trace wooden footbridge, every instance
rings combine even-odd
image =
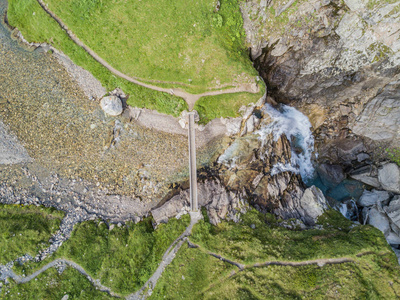
[[[197,177],[196,157],[195,134],[195,112],[189,112],[188,115],[189,120],[188,121],[189,126],[188,127],[188,133],[189,155],[189,163],[190,185],[190,205],[192,213],[198,211]]]

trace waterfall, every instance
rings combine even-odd
[[[259,136],[260,139],[263,143],[271,132],[275,141],[279,139],[282,134],[285,134],[291,144],[291,162],[287,164],[279,163],[273,166],[271,173],[273,175],[286,171],[290,171],[301,175],[302,178],[305,182],[313,178],[314,174],[314,168],[311,160],[314,149],[314,138],[310,129],[312,126],[307,117],[299,111],[292,107],[282,104],[280,106],[277,110],[267,103],[264,107],[264,111],[272,118],[273,122],[263,127],[256,132]],[[300,151],[295,151],[295,149],[302,150]]]
[[[289,171],[300,175],[305,183],[314,178],[314,168],[312,162],[312,154],[314,150],[314,138],[311,131],[311,124],[307,117],[299,111],[292,107],[282,104],[277,110],[267,103],[262,110],[272,118],[272,122],[266,125],[262,125],[260,129],[254,133],[261,142],[262,148],[265,144],[271,132],[276,142],[282,134],[285,134],[291,145],[291,162],[287,164],[278,163],[272,167],[271,175],[275,175],[282,172]],[[230,168],[235,168],[237,159],[240,151],[240,139],[236,139],[219,158],[217,162],[225,165]],[[260,157],[263,161],[265,156],[261,152]]]

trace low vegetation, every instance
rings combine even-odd
[[[355,226],[335,211],[329,211],[319,219],[322,230],[288,230],[276,225],[280,222],[270,215],[264,215],[252,210],[243,216],[243,221],[238,223],[224,222],[214,227],[205,220],[195,226],[191,241],[198,244],[201,248],[191,248],[184,246],[171,265],[167,267],[164,274],[153,292],[151,299],[323,299],[329,298],[340,299],[387,299],[396,298],[400,291],[399,269],[396,258],[385,241],[381,232],[369,226]],[[251,267],[254,262],[277,261],[300,261],[336,257],[349,257],[355,261],[332,265],[284,266]],[[247,266],[242,272],[235,266],[209,255],[209,251]],[[365,255],[356,256],[361,253]]]
[[[242,83],[250,83],[256,80],[257,73],[248,57],[244,41],[243,21],[240,13],[238,0],[223,0],[219,12],[215,11],[216,0],[196,1],[188,5],[186,1],[180,0],[173,3],[162,0],[156,5],[151,1],[134,2],[130,1],[90,0],[85,1],[77,0],[45,0],[49,8],[57,14],[79,38],[115,68],[132,77],[137,77],[141,81],[164,87],[178,87],[192,93],[200,93],[215,89],[229,88]],[[42,9],[36,0],[9,0],[8,19],[11,25],[17,27],[29,42],[47,42],[65,53],[77,64],[90,71],[109,90],[119,87],[129,95],[128,105],[153,109],[176,116],[189,107],[182,99],[166,93],[162,93],[139,86],[114,75],[73,42],[54,20]],[[236,108],[258,100],[262,94],[243,93],[239,95],[233,94],[207,98],[200,103],[204,123],[214,117],[237,116]]]
[[[395,299],[400,291],[399,269],[393,266],[396,262],[392,260],[390,256],[379,256],[371,255],[358,259],[357,263],[346,263],[334,265],[327,265],[320,267],[316,265],[295,267],[279,266],[272,266],[248,269],[232,276],[221,280],[204,291],[201,296],[202,299],[306,299]]]
[[[248,93],[226,94],[215,96],[201,97],[196,103],[194,109],[198,111],[200,118],[200,123],[205,124],[213,119],[223,117],[237,117],[239,109],[244,105],[257,102],[259,98],[261,98],[265,92],[265,88],[262,84],[260,91],[257,95],[258,99],[254,98],[254,95]]]
[[[400,148],[389,148],[385,150],[390,160],[394,162],[398,165],[400,166]]]
[[[34,279],[27,283],[21,284],[17,284],[12,280],[8,285],[4,286],[0,294],[0,298],[9,300],[20,299],[40,300],[47,299],[94,299],[98,300],[115,299],[107,294],[96,289],[91,282],[76,270],[72,268],[67,268],[60,274],[56,269],[51,268]],[[69,298],[62,298],[67,296]]]
[[[336,211],[329,211],[319,218],[320,229],[300,230],[289,230],[280,226],[282,221],[269,214],[263,214],[251,209],[239,223],[223,222],[216,226],[210,224],[204,211],[205,219],[195,225],[190,241],[198,244],[199,248],[191,248],[185,243],[165,271],[155,287],[150,299],[276,299],[277,295],[284,299],[323,299],[327,297],[347,299],[369,298],[386,299],[394,298],[400,294],[400,269],[397,264],[397,260],[380,231],[372,227],[353,224]],[[165,250],[184,230],[189,223],[189,215],[179,220],[173,219],[153,230],[151,217],[137,224],[130,223],[110,229],[103,221],[84,222],[76,226],[70,239],[63,244],[53,256],[40,263],[16,264],[13,269],[18,273],[28,275],[56,258],[69,259],[81,265],[90,275],[115,292],[122,295],[131,294],[142,286],[156,269]],[[12,281],[0,290],[1,299],[60,299],[66,295],[71,299],[109,299],[110,295],[98,291],[86,278],[73,268],[68,267],[63,270],[51,268],[28,283],[19,285]],[[60,220],[63,214],[53,210],[36,207],[2,206],[2,223],[6,214],[8,220],[18,220],[17,224],[27,224],[26,220],[37,228],[43,227],[43,220]],[[353,260],[334,265],[282,266],[275,265],[254,267],[254,263],[273,261],[303,261],[324,258],[345,258]],[[243,270],[229,263],[211,256],[209,251],[246,266]],[[21,225],[20,233],[30,232],[30,226]],[[25,254],[25,244],[20,244],[21,248]]]
[[[21,266],[16,266],[16,272],[23,274],[30,274],[44,265],[56,258],[64,258],[74,261],[84,268],[89,275],[96,279],[100,279],[101,283],[117,293],[125,295],[132,293],[140,288],[150,277],[156,269],[164,253],[170,245],[185,229],[189,224],[189,216],[185,215],[181,220],[172,219],[166,224],[162,224],[154,231],[150,217],[137,224],[129,223],[120,227],[116,226],[111,230],[104,222],[96,221],[89,221],[76,225],[70,239],[64,243],[54,255],[40,264],[32,263]]]
[[[298,261],[347,256],[353,256],[361,252],[372,251],[391,251],[382,233],[371,226],[354,225],[335,211],[329,211],[319,218],[324,229],[296,230],[288,230],[278,225],[278,221],[270,214],[262,214],[255,210],[252,210],[243,216],[243,221],[237,224],[230,222],[224,222],[215,227],[206,221],[202,221],[194,227],[191,241],[196,243],[208,250],[227,258],[245,264],[250,264],[273,260],[279,260]]]
[[[34,257],[39,251],[49,246],[49,239],[59,228],[60,223],[64,216],[64,213],[50,208],[32,206],[10,205],[0,205],[0,264],[5,264],[23,255],[28,254]]]
[[[119,87],[126,93],[130,95],[128,102],[129,105],[137,107],[143,107],[156,110],[160,112],[172,115],[177,116],[188,107],[184,100],[166,93],[159,92],[139,86],[114,75],[95,60],[83,49],[74,43],[60,27],[40,6],[36,0],[9,0],[8,17],[10,25],[17,27],[28,41],[33,42],[46,42],[52,45],[66,54],[78,65],[89,71],[109,90]]]
[[[71,30],[92,49],[115,68],[132,77],[138,77],[145,81],[153,80],[182,83],[181,88],[191,92],[199,93],[219,85],[232,85],[236,82],[254,82],[255,72],[244,48],[244,37],[243,22],[239,8],[238,0],[227,0],[221,1],[221,9],[215,13],[216,0],[202,0],[194,1],[189,4],[185,0],[170,1],[160,0],[154,1],[66,0],[44,0],[51,10],[64,21]]]

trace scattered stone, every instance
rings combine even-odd
[[[105,97],[101,100],[100,105],[104,112],[111,116],[117,116],[121,114],[123,110],[122,102],[120,98],[116,96],[109,96]]]
[[[381,204],[387,205],[386,201],[388,200],[390,196],[388,192],[387,191],[383,191],[373,190],[372,191],[364,190],[364,191],[362,195],[357,202],[362,207],[375,205],[376,203],[380,203],[381,207],[383,205]]]
[[[400,194],[400,168],[394,163],[389,163],[384,165],[380,170],[379,168],[378,178],[380,183],[385,190],[399,194]]]
[[[384,209],[387,214],[393,223],[398,227],[400,227],[400,196],[396,196],[390,201],[389,206],[384,207]]]

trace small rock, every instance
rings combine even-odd
[[[357,160],[358,162],[362,162],[370,158],[370,156],[366,153],[359,153],[357,156]]]

